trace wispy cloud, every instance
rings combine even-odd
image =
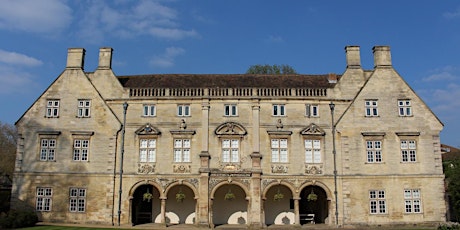
[[[265,39],[266,42],[271,43],[280,43],[284,42],[284,40],[281,36],[275,35],[269,35],[268,38]]]
[[[181,55],[185,53],[185,50],[179,47],[168,47],[162,55],[157,56],[153,57],[150,63],[153,67],[168,68],[174,66],[176,57]]]
[[[26,55],[14,52],[10,52],[0,49],[0,63],[10,64],[26,66],[38,66],[43,64],[42,61]]]
[[[0,28],[3,29],[14,30],[45,34],[49,35],[58,33],[67,28],[70,24],[72,20],[72,10],[63,1],[57,0],[45,0],[41,1],[31,0],[2,0],[0,3]]]
[[[426,77],[422,78],[422,81],[425,82],[444,81],[452,81],[459,80],[459,76],[455,73],[457,72],[455,68],[450,66],[446,67],[445,67],[439,70],[435,70],[434,73]]]
[[[6,95],[12,93],[26,93],[25,87],[26,85],[28,90],[38,85],[34,79],[34,75],[29,72],[26,68],[41,66],[43,62],[35,58],[22,54],[14,52],[5,51],[0,49],[0,95],[2,94]]]
[[[86,8],[83,19],[80,23],[81,32],[80,36],[86,39],[96,42],[103,40],[107,36],[116,36],[120,38],[130,38],[141,35],[149,35],[156,38],[174,40],[178,40],[190,37],[199,37],[199,34],[193,29],[187,29],[181,28],[178,12],[174,9],[165,5],[158,1],[123,1],[114,3],[103,1],[91,1],[88,6],[83,6]]]
[[[455,11],[447,12],[446,11],[443,15],[443,17],[448,19],[459,18],[460,16],[460,7],[458,7]]]

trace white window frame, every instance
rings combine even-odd
[[[156,162],[157,139],[155,138],[143,138],[139,140],[139,162],[146,163],[152,163]]]
[[[319,106],[315,104],[306,104],[306,114],[304,114],[308,117],[319,117]]]
[[[174,162],[179,162],[177,163],[184,162],[191,162],[191,140],[189,139],[174,139]]]
[[[186,104],[180,104],[182,105],[177,105],[177,116],[183,117],[187,117],[191,116],[191,110],[190,105]]]
[[[41,138],[40,141],[40,157],[39,155],[40,161],[55,161],[56,149],[57,142],[56,138]]]
[[[370,214],[385,214],[387,213],[386,200],[385,195],[385,191],[383,190],[370,190],[369,193],[369,208]]]
[[[321,140],[317,139],[304,139],[305,157],[305,163],[321,163],[322,161]]]
[[[289,162],[288,145],[288,139],[286,138],[273,138],[275,139],[271,139],[271,150],[272,154],[271,155],[271,159],[273,163],[285,163]]]
[[[272,107],[272,115],[275,116],[286,116],[286,109],[285,104],[273,104]]]
[[[365,100],[365,116],[368,117],[375,117],[379,116],[378,113],[378,101],[376,100]]]
[[[45,117],[50,118],[58,118],[59,116],[59,112],[60,100],[56,99],[48,99],[46,103],[46,112]]]
[[[222,148],[222,162],[227,163],[239,163],[240,142],[240,140],[238,139],[223,139],[221,140]]]
[[[36,211],[42,211],[46,212],[51,211],[52,207],[52,201],[53,189],[49,187],[37,187],[36,192]]]
[[[89,157],[90,141],[89,139],[83,139],[79,138],[81,139],[74,139],[73,144],[73,155],[72,160],[75,161],[89,161]]]
[[[224,107],[224,116],[238,116],[238,114],[237,105],[235,104],[225,104]]]
[[[156,105],[152,104],[147,104],[143,105],[143,116],[148,117],[155,117],[156,115]]]
[[[400,144],[401,150],[401,160],[406,163],[409,162],[417,162],[417,153],[416,155],[417,149],[417,144],[415,140],[409,139],[403,139],[405,140],[401,140]]]
[[[366,140],[366,153],[367,163],[382,163],[383,159],[382,154],[383,141],[379,140]]]
[[[405,188],[404,193],[405,213],[420,213],[422,212],[422,208],[421,195],[420,189],[406,189]]]
[[[405,117],[409,116],[413,116],[412,115],[411,100],[398,100],[398,106],[399,116]]]
[[[86,199],[87,189],[85,188],[70,188],[69,195],[69,211],[72,212],[85,212],[86,210]]]
[[[77,117],[82,118],[89,118],[91,115],[91,100],[87,99],[80,99],[79,98],[78,103]]]

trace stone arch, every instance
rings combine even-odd
[[[300,194],[303,189],[309,186],[317,186],[321,188],[325,191],[327,195],[327,199],[330,201],[331,200],[333,200],[333,193],[329,188],[328,186],[321,182],[317,181],[307,181],[300,186],[296,192],[296,197],[294,198],[300,198]]]
[[[329,217],[333,216],[333,193],[326,184],[314,180],[312,181],[308,181],[304,183],[300,186],[298,191],[299,201],[299,206],[300,224],[317,223],[330,223],[331,218]],[[309,199],[312,194],[315,195],[313,200]],[[313,219],[308,216],[313,214]]]
[[[183,180],[179,180],[172,183],[168,185],[165,189],[165,217],[166,223],[173,224],[192,224],[196,223],[196,214],[198,211],[197,206],[198,192],[193,184]],[[179,193],[182,198],[178,198]]]
[[[222,180],[224,181],[220,182],[213,187],[210,194],[210,198],[211,200],[214,199],[214,195],[217,190],[221,187],[225,185],[234,184],[239,186],[245,193],[246,197],[246,198],[244,199],[249,200],[249,194],[250,194],[249,190],[246,185],[238,181],[232,181],[234,180],[228,181]]]
[[[222,181],[212,188],[210,195],[210,206],[211,220],[212,226],[217,226],[225,224],[236,225],[246,225],[250,222],[248,218],[249,203],[250,199],[249,191],[246,185],[238,181]]]
[[[161,214],[161,200],[164,199],[164,194],[161,186],[153,181],[147,180],[143,180],[137,182],[132,185],[128,193],[129,197],[129,220],[133,225],[154,222],[159,223],[162,221],[154,218]],[[149,192],[151,196],[146,196]]]
[[[167,195],[169,191],[170,190],[175,186],[180,185],[184,185],[191,189],[193,191],[194,195],[194,199],[198,199],[198,192],[194,185],[192,183],[185,181],[179,180],[181,181],[177,181],[170,184],[165,188],[164,194]]]
[[[291,192],[293,197],[297,196],[296,195],[296,190],[294,186],[290,183],[285,181],[274,181],[267,185],[262,194],[262,199],[266,199],[267,192],[271,189],[269,188],[271,188],[275,186],[282,185],[287,187]]]
[[[220,124],[214,131],[217,136],[230,135],[236,135],[243,136],[247,134],[247,130],[244,127],[244,126],[236,122],[225,122],[221,124]]]
[[[160,198],[164,197],[165,192],[164,194],[162,187],[158,184],[153,181],[147,180],[142,180],[137,182],[132,185],[128,193],[128,195],[131,199],[132,198],[134,193],[138,187],[145,185],[151,185],[156,188],[159,192],[160,194]]]

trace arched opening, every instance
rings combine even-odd
[[[227,184],[218,188],[215,192],[213,198],[212,211],[213,217],[212,215],[213,224],[216,226],[226,224],[247,224],[248,221],[247,216],[247,207],[248,203],[246,199],[246,195],[243,189],[237,185],[233,184]]]
[[[325,223],[326,219],[328,216],[328,203],[326,191],[322,188],[318,186],[310,185],[301,190],[299,205],[300,224],[317,223]],[[314,216],[310,215],[313,214]]]
[[[190,187],[180,184],[182,185],[177,185],[170,188],[167,195],[166,206],[166,222],[170,224],[195,224],[195,216],[196,202],[194,193]]]
[[[160,216],[161,210],[161,203],[159,199],[160,195],[159,191],[153,186],[149,184],[145,184],[137,187],[133,194],[132,203],[132,221],[133,225],[155,222],[156,217]]]
[[[266,194],[264,204],[265,224],[270,225],[276,224],[277,225],[288,225],[295,224],[295,218],[294,203],[292,193],[290,189],[284,185],[281,184],[270,187]]]

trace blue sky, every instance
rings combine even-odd
[[[85,71],[95,71],[100,46],[114,48],[113,69],[117,75],[168,73],[244,73],[249,66],[255,64],[287,64],[303,74],[343,73],[346,67],[344,47],[348,45],[361,46],[361,61],[364,69],[373,69],[372,47],[376,45],[387,45],[391,47],[393,66],[430,107],[445,125],[441,135],[442,143],[460,147],[460,136],[457,132],[460,128],[460,1],[454,0],[406,0],[367,1],[319,0],[312,1],[296,0],[285,1],[279,0],[177,0],[173,1],[95,0],[62,1],[58,0],[0,0],[0,107],[0,122],[13,124],[65,68],[67,49],[71,47],[82,47],[86,49]]]

